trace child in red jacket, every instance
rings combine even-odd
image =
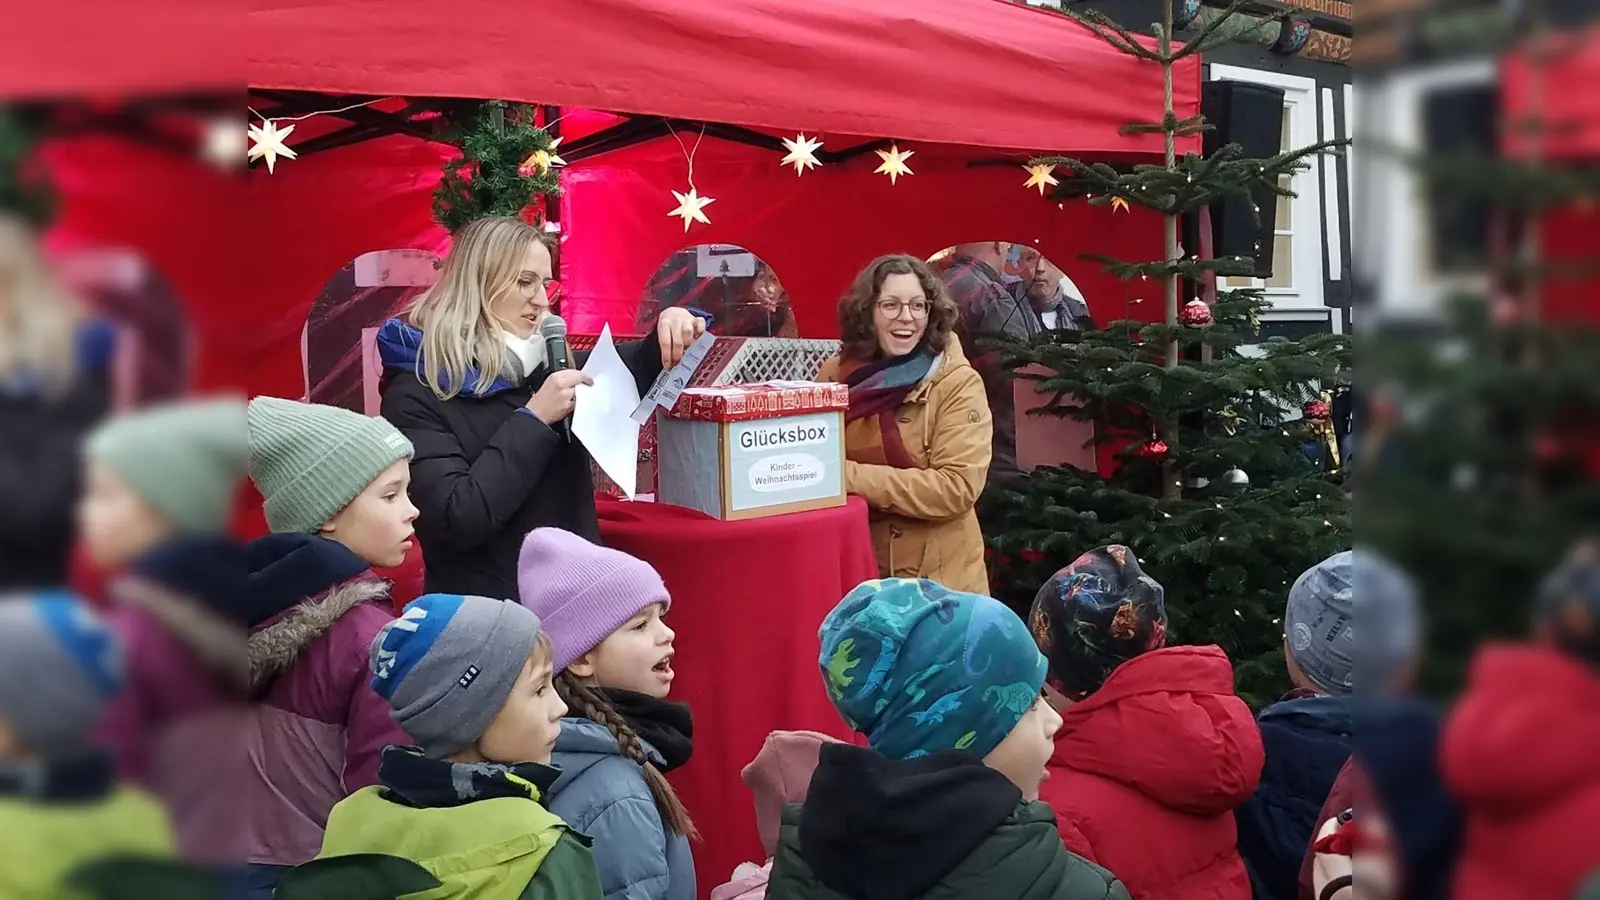
[[[1135,900],[1251,900],[1251,884],[1239,854],[1233,810],[1254,792],[1264,760],[1260,734],[1248,706],[1235,695],[1232,666],[1220,647],[1164,647],[1167,623],[1162,586],[1143,572],[1134,553],[1123,545],[1094,549],[1054,575],[1037,593],[1029,625],[1050,665],[1045,691],[1064,718],[1040,797],[1054,807],[1067,848],[1117,873]]]
[[[1569,900],[1600,864],[1600,729],[1600,544],[1584,543],[1551,575],[1541,590],[1533,643],[1525,645],[1500,644],[1486,647],[1472,665],[1466,690],[1445,729],[1440,757],[1445,782],[1461,803],[1465,819],[1462,851],[1454,877],[1453,900]]]

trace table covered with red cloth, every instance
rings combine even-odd
[[[741,521],[720,521],[694,510],[662,504],[597,499],[602,543],[650,562],[661,575],[674,603],[666,620],[676,633],[672,699],[690,703],[695,720],[692,760],[669,777],[698,826],[702,839],[693,846],[700,897],[727,880],[740,861],[764,862],[751,796],[739,776],[773,730],[812,730],[851,740],[851,733],[831,704],[818,669],[818,629],[824,617],[851,588],[877,575],[864,502],[852,496],[844,507]]]

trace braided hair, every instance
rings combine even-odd
[[[567,704],[580,715],[603,726],[615,737],[624,756],[640,765],[655,802],[669,828],[674,834],[694,839],[700,837],[688,812],[666,778],[648,758],[638,736],[606,697],[567,671],[562,671],[554,680],[558,693]]]

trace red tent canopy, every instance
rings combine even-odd
[[[773,151],[706,137],[696,156],[695,185],[717,201],[690,234],[666,214],[689,181],[685,150],[670,137],[589,159],[565,171],[563,273],[568,318],[577,330],[632,330],[633,310],[651,272],[679,247],[702,242],[741,243],[772,264],[790,294],[803,336],[833,336],[833,303],[858,269],[878,253],[901,251],[927,256],[956,242],[983,240],[1030,242],[1068,271],[1102,318],[1127,315],[1133,292],[1078,258],[1088,251],[1141,260],[1160,255],[1157,218],[1051,201],[1023,188],[1020,164],[1039,152],[1147,161],[1160,151],[1160,135],[1122,135],[1122,124],[1161,116],[1161,67],[1117,53],[1080,25],[1058,15],[997,0],[923,0],[910,9],[853,0],[551,0],[520,4],[465,0],[444,7],[419,0],[257,0],[248,17],[250,86],[375,97],[418,96],[497,97],[584,110],[729,123],[781,136],[804,130],[839,150],[884,137],[914,151],[913,175],[890,185],[870,153],[796,178]],[[443,250],[446,235],[431,220],[430,197],[450,148],[405,136],[392,136],[279,162],[275,175],[257,168],[244,180],[220,175],[198,162],[108,137],[62,140],[47,150],[65,201],[54,236],[59,246],[119,244],[140,250],[188,306],[197,337],[196,386],[295,396],[304,392],[301,333],[327,279],[363,252],[400,248]],[[0,92],[112,92],[129,73],[118,51],[151,58],[144,45],[106,43],[104,66],[80,68],[0,64]],[[227,71],[211,53],[189,57],[160,55],[134,84],[146,92],[214,82]],[[1179,65],[1175,86],[1179,116],[1198,113],[1199,58]],[[27,31],[40,40],[23,59],[43,59],[76,32],[35,23]],[[184,43],[204,44],[206,15],[174,23]],[[324,117],[297,123],[295,142],[337,124]],[[159,0],[178,11],[193,0]]]
[[[1158,120],[1163,96],[1159,68],[1124,55],[1065,17],[999,0],[920,0],[913,4],[832,0],[544,0],[522,3],[462,0],[442,6],[434,0],[254,0],[250,16],[249,83],[256,87],[367,95],[484,97],[798,131],[886,136],[904,140],[1032,150],[1148,151],[1159,147],[1160,135],[1124,136],[1117,132],[1134,110]],[[1176,79],[1180,110],[1197,106],[1199,60],[1193,58]]]

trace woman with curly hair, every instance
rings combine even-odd
[[[867,501],[880,577],[926,578],[962,592],[989,593],[975,503],[985,484],[991,453],[992,421],[980,376],[967,360],[953,331],[959,314],[942,280],[922,261],[909,255],[887,255],[872,262],[859,276],[840,303],[841,354],[823,364],[817,380],[845,383],[851,397],[844,431],[847,490]]]

